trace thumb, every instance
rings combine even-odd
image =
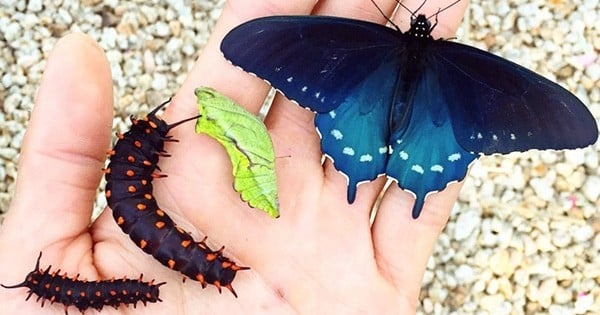
[[[22,147],[16,191],[0,237],[0,252],[7,252],[15,243],[22,248],[19,252],[27,262],[49,244],[66,246],[85,231],[90,221],[92,207],[109,143],[112,118],[112,84],[109,64],[104,54],[93,40],[82,34],[70,34],[59,41],[51,53],[46,66],[39,91]],[[19,260],[18,254],[15,250],[13,258]]]

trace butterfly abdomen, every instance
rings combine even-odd
[[[113,149],[109,151],[110,162],[105,170],[107,183],[105,191],[108,205],[113,211],[113,217],[124,232],[129,235],[136,245],[170,269],[177,270],[192,279],[200,282],[204,288],[208,284],[214,284],[217,288],[226,287],[236,296],[231,284],[237,271],[248,268],[241,267],[222,255],[222,250],[213,251],[202,241],[195,241],[189,233],[178,227],[159,205],[153,195],[152,179],[166,176],[156,172],[161,170],[157,164],[160,156],[169,156],[164,150],[164,141],[177,141],[168,136],[169,130],[181,123],[196,118],[192,118],[170,125],[156,115],[157,110],[167,103],[160,106],[142,119],[131,118],[132,128],[123,135],[118,135],[118,139]]]
[[[74,278],[69,278],[66,273],[61,275],[59,270],[50,273],[51,265],[44,270],[39,268],[40,259],[42,254],[40,253],[34,270],[30,272],[22,283],[11,286],[1,285],[6,288],[14,288],[25,287],[29,289],[27,300],[33,295],[39,296],[36,301],[42,299],[42,308],[46,300],[52,303],[57,302],[65,305],[65,314],[69,314],[67,310],[69,306],[74,306],[83,313],[90,307],[99,311],[105,306],[111,306],[116,308],[122,304],[131,304],[135,306],[139,301],[145,305],[149,302],[153,303],[158,301],[162,301],[159,297],[159,287],[165,283],[154,284],[154,280],[147,282],[142,281],[142,275],[137,279],[116,279],[92,281],[78,280],[78,275]]]

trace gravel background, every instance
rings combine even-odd
[[[439,241],[424,278],[419,314],[600,314],[600,198],[599,143],[592,147],[566,152],[531,152],[481,158],[472,168],[450,221]],[[0,213],[7,211],[14,188],[20,147],[46,58],[58,38],[71,31],[82,31],[94,37],[106,51],[111,64],[115,91],[115,129],[121,131],[127,128],[125,121],[129,115],[148,111],[148,104],[157,104],[174,93],[204,45],[224,2],[205,0],[135,1],[125,4],[119,1],[73,0],[22,1],[0,0]],[[458,40],[493,52],[515,61],[561,83],[579,96],[598,119],[600,115],[600,5],[598,0],[506,1],[479,1],[472,1],[457,36]],[[105,204],[104,198],[99,197],[95,208],[102,209]]]

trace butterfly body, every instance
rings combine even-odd
[[[336,17],[314,16],[278,16],[255,19],[233,29],[222,41],[221,47],[226,59],[272,84],[290,99],[316,112],[315,124],[321,139],[322,152],[334,161],[334,166],[348,178],[348,201],[353,203],[358,185],[384,174],[397,181],[400,187],[413,193],[416,199],[412,215],[418,217],[427,195],[445,188],[449,183],[463,179],[471,162],[481,154],[504,153],[534,149],[569,149],[583,147],[595,142],[598,135],[596,122],[583,103],[562,87],[523,67],[484,51],[463,44],[431,38],[432,25],[423,14],[412,19],[410,30],[406,32],[369,22]]]

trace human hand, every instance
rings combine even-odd
[[[233,284],[240,298],[235,299],[229,294],[219,295],[213,286],[203,290],[195,281],[181,282],[182,275],[163,267],[151,257],[142,253],[116,225],[108,209],[89,227],[89,218],[109,146],[112,116],[112,90],[109,66],[102,51],[88,37],[74,34],[60,40],[49,59],[23,146],[16,193],[0,234],[0,251],[7,254],[0,264],[0,278],[3,284],[18,283],[31,270],[39,251],[43,250],[42,265],[60,266],[72,276],[78,272],[90,279],[127,276],[134,278],[144,272],[145,278],[168,282],[161,289],[161,302],[136,311],[146,314],[190,314],[195,313],[272,314],[411,314],[416,310],[423,272],[437,238],[445,224],[460,187],[454,183],[443,192],[429,196],[419,220],[411,219],[412,196],[393,185],[386,192],[372,225],[370,221],[371,210],[385,182],[382,178],[359,187],[356,201],[351,206],[346,203],[346,179],[336,172],[329,161],[322,166],[319,140],[314,128],[313,114],[278,96],[265,122],[272,136],[277,156],[276,166],[280,201],[281,217],[275,220],[243,203],[232,188],[231,167],[223,149],[213,140],[195,134],[193,122],[176,128],[170,133],[181,142],[166,144],[171,157],[160,159],[159,166],[170,177],[154,180],[154,193],[161,207],[198,240],[207,234],[212,249],[226,245],[225,255],[252,270],[239,272]],[[194,89],[202,85],[210,86],[229,96],[254,113],[258,112],[268,88],[261,80],[252,77],[229,65],[218,50],[220,40],[229,29],[253,17],[280,14],[332,14],[380,22],[386,22],[369,1],[320,1],[315,8],[314,1],[273,2],[229,0],[226,5],[209,44],[162,117],[170,123],[195,115],[197,111]],[[0,309],[4,313],[63,313],[62,306],[46,306],[24,301],[24,291],[0,289]],[[465,0],[441,14],[434,38],[451,37],[466,6]],[[419,12],[431,14],[448,4],[429,0]],[[398,19],[402,30],[407,30],[409,14],[401,8]],[[386,14],[391,14],[395,1],[378,1]],[[107,309],[106,313],[134,312],[132,308]],[[406,7],[417,8],[422,1],[408,1]]]

